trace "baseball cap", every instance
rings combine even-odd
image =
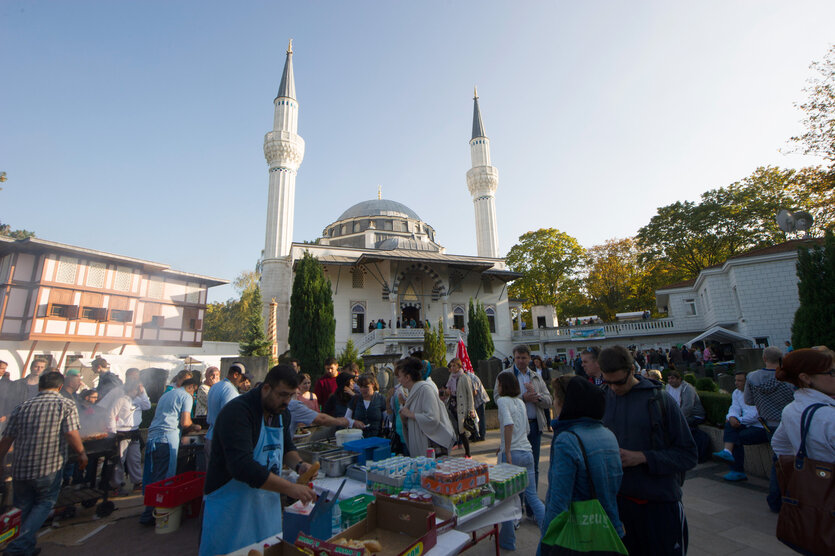
[[[65,376],[80,376],[81,374],[79,369],[67,369],[65,372]]]

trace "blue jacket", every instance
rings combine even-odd
[[[612,523],[619,536],[624,537],[624,529],[618,515],[617,496],[623,474],[617,441],[613,433],[603,426],[602,422],[587,418],[566,421],[552,420],[554,432],[549,470],[549,483],[545,504],[544,528],[558,515],[567,509],[572,501],[590,500],[589,471],[590,471],[597,497]],[[588,460],[589,470],[586,468],[577,438],[565,431],[572,431],[582,440]]]
[[[624,396],[618,396],[609,388],[605,388],[606,404],[603,424],[613,432],[621,449],[644,452],[647,460],[645,464],[624,468],[620,495],[636,499],[657,502],[679,501],[681,497],[681,479],[683,472],[696,466],[698,454],[696,446],[685,418],[676,402],[662,389],[659,382],[638,376],[639,381]]]

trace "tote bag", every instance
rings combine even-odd
[[[835,554],[835,463],[814,460],[807,457],[806,439],[814,412],[827,404],[813,404],[806,408],[801,417],[801,442],[798,452],[795,456],[780,456],[777,467],[779,484],[782,495],[782,505],[779,514],[776,534],[778,539],[790,547],[806,554],[825,555]]]
[[[585,555],[592,554],[596,556],[623,555],[629,554],[604,509],[598,500],[589,468],[587,456],[581,439],[572,431],[567,431],[578,439],[589,481],[591,499],[572,502],[568,509],[556,516],[551,522],[541,542],[541,556]]]

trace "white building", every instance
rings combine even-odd
[[[404,204],[380,198],[361,202],[349,208],[324,229],[318,244],[293,243],[292,238],[296,173],[304,156],[304,141],[298,134],[299,105],[295,92],[291,42],[276,100],[273,130],[266,134],[264,148],[269,170],[269,189],[265,248],[261,262],[261,287],[266,311],[271,298],[278,303],[278,340],[280,353],[287,350],[288,323],[294,264],[307,250],[320,261],[332,284],[336,325],[336,346],[339,351],[350,338],[361,352],[368,350],[372,354],[405,354],[422,349],[423,330],[407,325],[429,322],[433,328],[442,322],[449,346],[453,346],[466,322],[469,298],[477,299],[485,305],[494,335],[497,355],[509,354],[511,346],[511,322],[506,283],[519,275],[508,271],[499,255],[495,205],[498,171],[490,163],[490,141],[486,136],[476,93],[474,97],[473,131],[470,146],[472,168],[467,172],[466,182],[473,199],[475,212],[477,256],[451,255],[437,242],[434,229]],[[369,324],[382,319],[387,328],[369,331]]]
[[[533,350],[543,355],[571,357],[589,346],[634,345],[639,349],[668,348],[676,344],[691,344],[701,340],[749,347],[753,345],[782,347],[791,337],[791,327],[799,304],[796,268],[798,247],[819,244],[821,240],[795,240],[765,248],[752,250],[730,258],[721,264],[702,270],[697,278],[656,290],[656,302],[659,310],[667,314],[667,318],[646,320],[638,318],[631,321],[513,331],[513,341],[531,345]]]

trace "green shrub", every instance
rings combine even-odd
[[[668,376],[670,372],[670,369],[664,369],[661,371],[662,377],[662,381],[666,384],[668,380]]]
[[[696,380],[695,385],[697,391],[718,392],[719,388],[718,384],[711,378],[700,378]]]
[[[490,397],[490,401],[485,404],[485,410],[490,409],[497,409],[497,406],[495,402],[495,399],[493,395],[493,390],[491,389],[486,389],[487,392],[489,397]]]
[[[695,374],[691,373],[688,373],[684,374],[683,379],[684,381],[689,383],[694,386],[696,385],[696,378]]]
[[[732,401],[732,396],[729,394],[714,392],[699,391],[698,395],[705,410],[706,416],[706,422],[717,427],[723,427],[727,413]]]

